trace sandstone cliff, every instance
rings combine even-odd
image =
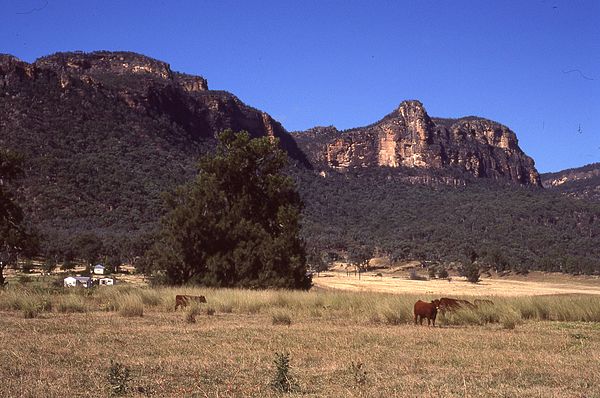
[[[542,185],[549,190],[555,190],[571,197],[583,199],[590,199],[596,201],[600,201],[600,163],[594,163],[577,168],[574,168],[552,173],[546,173],[541,175]]]
[[[466,173],[477,178],[489,178],[509,181],[521,184],[540,186],[540,180],[532,159],[524,154],[519,147],[515,133],[501,124],[481,118],[471,117],[456,119],[430,118],[420,101],[403,101],[398,108],[378,122],[368,126],[340,132],[333,127],[321,127],[293,134],[316,167],[340,170],[379,167],[402,168],[414,168],[432,173],[455,170]]]
[[[255,137],[267,135],[277,137],[293,159],[304,162],[304,157],[292,138],[279,123],[263,112],[248,106],[228,92],[209,90],[207,81],[202,77],[172,71],[169,64],[136,53],[99,51],[91,53],[76,52],[60,53],[40,58],[30,65],[10,55],[0,55],[0,96],[23,96],[23,88],[30,85],[45,86],[60,90],[60,97],[80,96],[84,105],[90,97],[103,96],[121,102],[134,111],[154,117],[165,117],[185,129],[192,139],[210,139],[223,129],[245,130]]]

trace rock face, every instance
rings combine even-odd
[[[521,184],[539,186],[540,180],[532,159],[524,154],[519,147],[515,133],[503,125],[482,118],[470,117],[458,119],[431,119],[419,101],[403,101],[396,110],[378,122],[369,126],[340,132],[333,127],[311,129],[306,132],[294,133],[294,136],[316,167],[344,170],[375,167],[410,168],[433,172],[449,169],[466,173],[477,178],[489,178],[509,181]]]
[[[168,64],[136,53],[99,51],[91,53],[76,52],[60,53],[40,58],[31,65],[9,55],[0,55],[0,94],[5,96],[22,95],[23,86],[38,85],[48,85],[59,88],[61,97],[77,95],[84,97],[101,96],[112,98],[124,104],[136,112],[156,117],[164,117],[184,128],[192,139],[210,139],[223,129],[245,130],[255,137],[267,135],[279,138],[282,147],[295,159],[305,163],[304,155],[297,147],[293,139],[278,122],[265,113],[246,105],[229,92],[209,90],[207,81],[203,77],[173,72]]]
[[[594,163],[577,168],[569,169],[552,173],[541,174],[542,184],[545,188],[558,191],[568,196],[581,199],[587,199],[596,201],[600,201],[600,163]]]

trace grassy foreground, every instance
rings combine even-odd
[[[430,299],[423,296],[319,291],[309,292],[245,291],[240,290],[107,288],[92,291],[13,288],[0,291],[0,397],[22,397],[107,396],[112,390],[108,377],[112,359],[130,369],[127,396],[206,397],[279,396],[270,384],[275,376],[275,353],[288,353],[296,389],[289,396],[370,397],[456,396],[465,397],[600,397],[600,323],[600,299],[593,296],[555,296],[494,299],[496,305],[460,312],[439,320],[441,328],[416,327],[412,323],[412,305],[416,299]],[[204,294],[209,303],[177,312],[173,311],[175,293]]]

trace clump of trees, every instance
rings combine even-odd
[[[282,174],[287,158],[275,139],[268,137],[252,139],[247,132],[235,133],[229,129],[220,134],[216,153],[201,158],[197,179],[165,196],[168,211],[163,220],[159,238],[147,254],[143,264],[145,273],[152,273],[159,282],[178,285],[191,283],[219,287],[268,288],[266,287],[308,289],[311,285],[311,279],[307,272],[305,247],[300,235],[300,215],[302,203],[291,178]]]
[[[14,187],[11,185],[14,181],[22,172],[22,156],[11,151],[0,148],[0,287],[3,287],[6,283],[3,273],[4,269],[9,265],[15,265],[19,254],[31,255],[37,250],[38,242],[37,237],[26,224],[24,214],[14,195]]]

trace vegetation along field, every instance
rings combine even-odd
[[[316,396],[341,397],[453,397],[600,397],[600,296],[587,295],[491,297],[495,304],[438,315],[436,327],[414,326],[411,308],[417,299],[428,300],[438,296],[422,294],[393,294],[315,289],[309,291],[239,290],[235,289],[107,287],[88,290],[12,285],[0,292],[0,376],[0,396],[15,397],[105,396],[110,395],[176,397]],[[205,295],[207,302],[174,311],[175,294]]]

